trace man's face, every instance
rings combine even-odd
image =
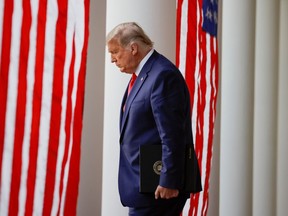
[[[112,40],[107,43],[108,49],[108,51],[111,55],[111,62],[116,64],[115,65],[120,69],[121,72],[130,73],[134,73],[138,65],[135,58],[135,50],[133,53],[133,49],[132,46],[128,45],[127,47],[123,48],[123,47],[119,45],[118,41],[112,39]]]

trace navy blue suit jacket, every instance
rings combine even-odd
[[[184,79],[178,68],[166,58],[157,52],[155,50],[143,67],[135,82],[129,97],[127,97],[127,89],[124,95],[121,108],[120,121],[120,157],[118,183],[121,201],[124,206],[135,207],[147,206],[157,202],[161,202],[161,200],[155,200],[154,194],[143,194],[139,193],[139,147],[142,145],[162,145],[162,157],[163,167],[161,172],[159,185],[168,188],[179,189],[180,191],[183,187],[183,182],[185,155],[185,148],[188,143],[193,144],[191,125],[190,106],[190,99],[189,92]],[[123,111],[124,103],[126,109]],[[188,196],[187,193],[182,193]]]

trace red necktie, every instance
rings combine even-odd
[[[131,79],[129,83],[128,90],[128,92],[127,97],[128,97],[131,91],[136,79],[137,79],[137,75],[134,73],[133,72]],[[123,107],[123,113],[125,110],[126,102]]]
[[[131,91],[136,79],[137,79],[137,75],[134,73],[133,72],[132,77],[129,84],[128,89],[128,95],[129,95]]]

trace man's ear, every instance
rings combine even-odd
[[[138,44],[136,43],[132,43],[131,46],[131,51],[133,55],[136,55],[138,52]]]

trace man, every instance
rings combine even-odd
[[[181,212],[189,195],[184,189],[185,165],[185,150],[188,144],[193,145],[191,126],[190,107],[190,96],[184,79],[178,68],[153,48],[153,43],[140,26],[133,22],[118,24],[107,36],[106,41],[109,53],[111,54],[111,62],[116,64],[120,71],[133,75],[124,95],[121,108],[120,121],[120,143],[119,186],[119,191],[122,204],[129,207],[129,215],[162,216],[178,216]],[[146,145],[162,145],[162,160],[163,166],[160,175],[159,184],[153,193],[143,193],[139,192],[140,173],[139,158],[139,151],[140,147]],[[199,192],[201,189],[201,183],[194,191]],[[195,156],[194,147],[192,154]]]

